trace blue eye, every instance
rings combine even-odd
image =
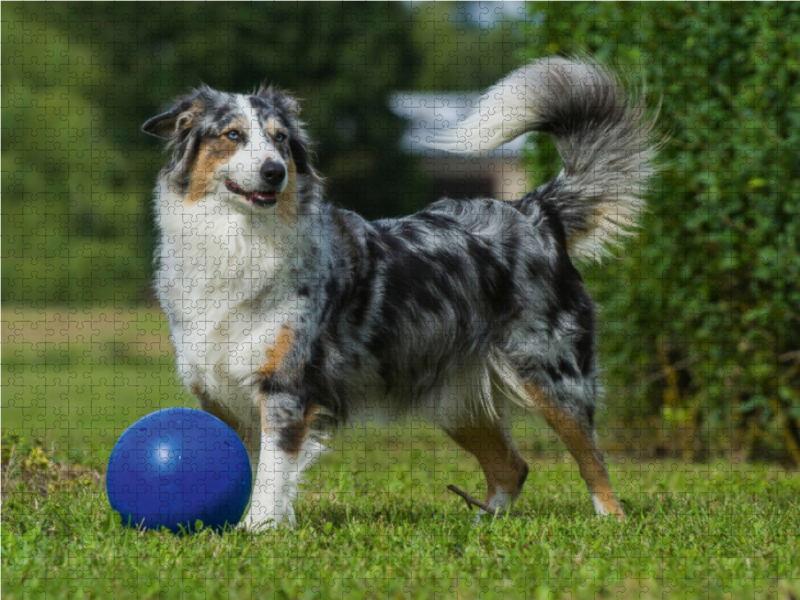
[[[286,134],[282,133],[283,132],[278,132],[275,136],[275,141],[280,143],[281,142],[285,141],[287,138]]]
[[[238,141],[242,139],[242,135],[240,131],[236,130],[232,130],[225,133],[225,136],[229,139],[233,141]]]

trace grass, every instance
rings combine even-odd
[[[615,478],[630,518],[626,523],[594,518],[573,465],[560,459],[534,461],[526,492],[516,507],[520,515],[473,526],[471,513],[459,499],[444,490],[448,482],[473,491],[481,487],[472,462],[452,449],[441,450],[425,443],[398,458],[391,446],[399,442],[395,436],[371,432],[364,436],[369,450],[337,451],[310,472],[298,510],[298,528],[257,534],[236,532],[219,535],[206,530],[189,537],[124,529],[91,475],[51,486],[46,495],[23,482],[5,496],[3,515],[3,598],[364,598],[503,597],[548,598],[788,598],[800,588],[796,535],[800,528],[800,487],[796,478],[773,468],[718,463],[694,467],[672,462],[616,465]]]
[[[479,497],[483,483],[475,462],[427,425],[413,420],[389,429],[363,426],[346,429],[333,440],[333,451],[309,471],[297,509],[298,527],[257,534],[237,531],[219,535],[207,530],[188,536],[123,528],[103,492],[103,472],[110,445],[132,420],[163,406],[193,405],[173,377],[163,321],[157,312],[95,311],[56,316],[44,312],[4,311],[3,380],[3,423],[2,592],[4,598],[498,598],[800,598],[800,560],[796,546],[800,522],[800,476],[777,467],[742,463],[733,458],[702,464],[640,460],[622,454],[609,457],[615,487],[629,517],[625,523],[595,518],[575,465],[535,420],[519,420],[516,429],[531,472],[515,516],[473,525],[469,508],[445,488],[451,483]]]
[[[13,306],[3,306],[2,385],[3,432],[16,432],[53,450],[57,457],[68,456],[72,461],[102,469],[119,435],[135,420],[158,409],[174,406],[198,407],[196,402],[177,380],[166,320],[160,310],[117,307],[64,308],[59,311]]]

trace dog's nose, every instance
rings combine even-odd
[[[263,181],[269,185],[275,186],[280,184],[284,179],[286,171],[283,165],[273,160],[267,160],[260,166],[260,174]]]

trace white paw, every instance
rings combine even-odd
[[[258,500],[254,501],[247,514],[242,520],[237,528],[245,529],[249,531],[261,531],[271,529],[276,529],[282,526],[286,526],[293,528],[295,524],[294,510],[292,505],[288,500],[284,499],[277,502],[272,502],[272,509],[260,507]]]
[[[274,518],[266,518],[260,519],[253,517],[250,513],[241,520],[241,522],[237,525],[237,529],[244,530],[251,532],[255,532],[264,531],[272,529],[277,529],[278,525]]]

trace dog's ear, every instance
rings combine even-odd
[[[164,139],[171,139],[177,136],[181,132],[191,128],[202,108],[202,96],[200,91],[193,94],[177,98],[175,106],[167,112],[150,119],[142,126],[143,132]]]
[[[317,176],[311,163],[313,154],[309,146],[309,142],[303,138],[299,138],[291,137],[289,143],[292,156],[298,172],[305,175]]]
[[[299,102],[296,98],[288,94],[283,96],[289,112],[293,118],[298,118],[300,114],[300,106]]]
[[[300,112],[300,105],[298,100],[289,93],[264,82],[260,87],[255,95],[279,106],[288,112],[292,118],[298,119]]]
[[[210,105],[212,90],[205,85],[187,95],[176,98],[174,107],[165,113],[152,118],[143,125],[142,129],[145,133],[168,140],[167,148],[173,148],[172,159],[161,173],[176,178],[177,182],[183,185],[187,182],[187,176],[193,164],[199,148],[200,140],[200,124],[204,109]]]

